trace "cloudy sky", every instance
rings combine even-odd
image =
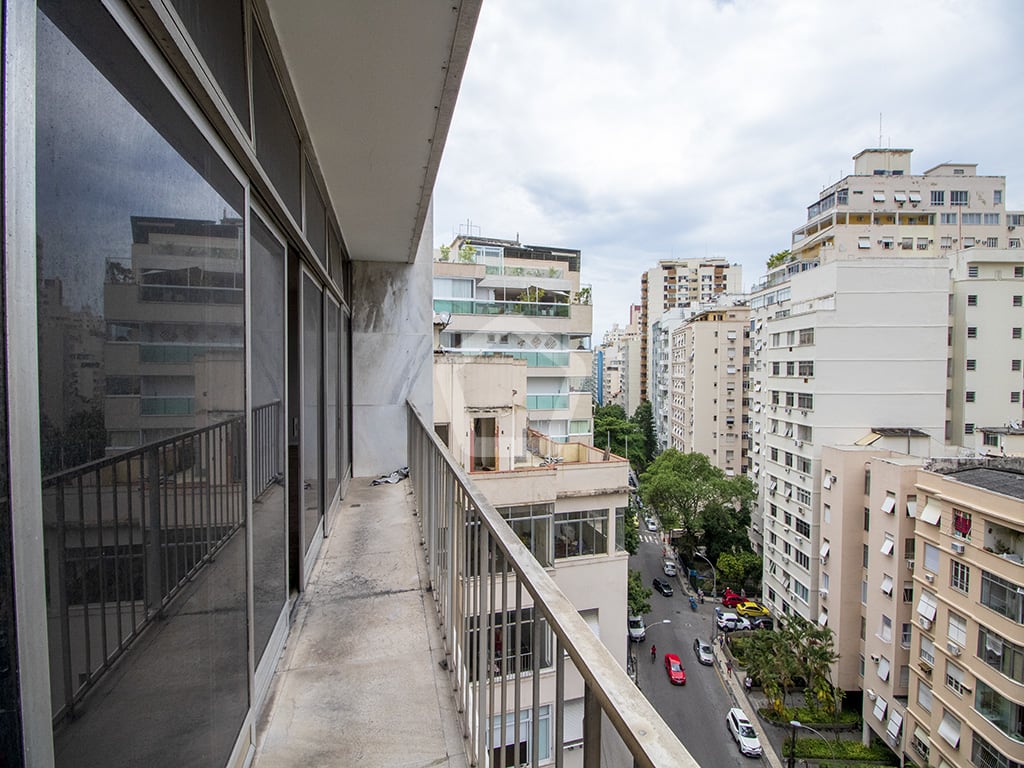
[[[1024,3],[1019,0],[817,0],[484,0],[435,191],[435,245],[446,243],[471,221],[474,234],[583,250],[582,281],[593,285],[595,345],[612,323],[626,324],[629,304],[639,302],[641,273],[665,258],[720,257],[742,264],[745,288],[761,277],[766,256],[785,247],[822,188],[853,172],[852,156],[863,148],[882,146],[913,148],[912,171],[918,174],[944,161],[975,162],[981,175],[1006,175],[1006,208],[1024,211]]]

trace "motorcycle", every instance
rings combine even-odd
[[[689,596],[689,601],[691,609],[695,611],[697,610],[697,602],[696,598],[692,595]]]

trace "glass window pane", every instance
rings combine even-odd
[[[306,161],[304,179],[305,201],[305,235],[321,264],[327,264],[326,255],[327,251],[326,240],[326,216],[323,198],[316,184],[310,164]]]
[[[323,485],[321,479],[322,414],[320,389],[323,366],[323,299],[320,287],[307,273],[303,273],[302,284],[302,433],[303,519],[306,548],[320,531],[318,526],[323,512]]]
[[[301,153],[299,136],[291,117],[267,49],[259,30],[253,25],[253,95],[254,139],[257,156],[268,177],[289,210],[297,221],[301,221]]]
[[[42,1],[37,19],[37,238],[38,242],[41,440],[45,558],[49,565],[50,671],[57,765],[221,765],[227,762],[249,707],[245,508],[245,369],[243,188],[98,2]],[[88,716],[69,717],[88,693]]]
[[[339,459],[338,450],[340,438],[339,393],[339,305],[329,296],[327,306],[327,327],[325,357],[325,446],[324,451],[326,496],[325,500],[328,507],[333,501],[340,485],[339,474]]]
[[[260,310],[252,313],[253,360],[252,364],[253,486],[253,580],[260,587],[254,591],[254,634],[257,666],[287,598],[285,537],[286,505],[284,482],[285,452],[284,374],[285,362],[284,301],[285,291],[285,248],[253,212],[251,219],[252,304]]]

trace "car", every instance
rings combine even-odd
[[[727,632],[742,629],[750,629],[751,625],[747,619],[731,612],[716,609],[717,626],[723,631]]]
[[[735,707],[729,710],[726,719],[727,726],[738,746],[741,753],[746,756],[757,757],[762,756],[762,749],[756,732],[741,708]]]
[[[763,617],[769,615],[769,611],[765,608],[757,603],[752,601],[745,601],[734,606],[734,611],[741,616],[752,618]]]
[[[772,617],[758,617],[756,618],[750,619],[750,624],[752,629],[774,630],[774,623]]]
[[[674,576],[677,574],[677,570],[676,563],[672,560],[667,559],[663,561],[663,572],[668,576]]]
[[[652,583],[655,590],[667,597],[672,596],[674,593],[672,585],[666,580],[655,577]]]
[[[648,518],[646,521],[646,526],[647,530],[653,532],[657,532],[658,528],[657,523],[654,519]]]
[[[643,616],[632,615],[627,617],[627,623],[629,639],[635,642],[641,642],[645,640],[646,634]]]
[[[714,665],[714,660],[713,651],[710,644],[699,639],[694,639],[693,647],[699,663],[706,665]]]
[[[746,601],[746,598],[737,593],[733,592],[732,590],[727,588],[722,599],[722,605],[726,607],[734,607],[739,604]]]
[[[677,685],[685,685],[686,681],[686,674],[679,658],[676,654],[667,653],[664,657],[666,671],[671,683]]]

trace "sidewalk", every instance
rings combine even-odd
[[[745,691],[740,671],[734,668],[731,673],[727,670],[729,654],[715,641],[712,646],[717,668],[736,706],[741,708],[756,731],[763,750],[763,759],[773,768],[785,768],[782,760],[775,751],[773,742],[764,728],[756,710],[766,706],[767,700],[760,691]]]

